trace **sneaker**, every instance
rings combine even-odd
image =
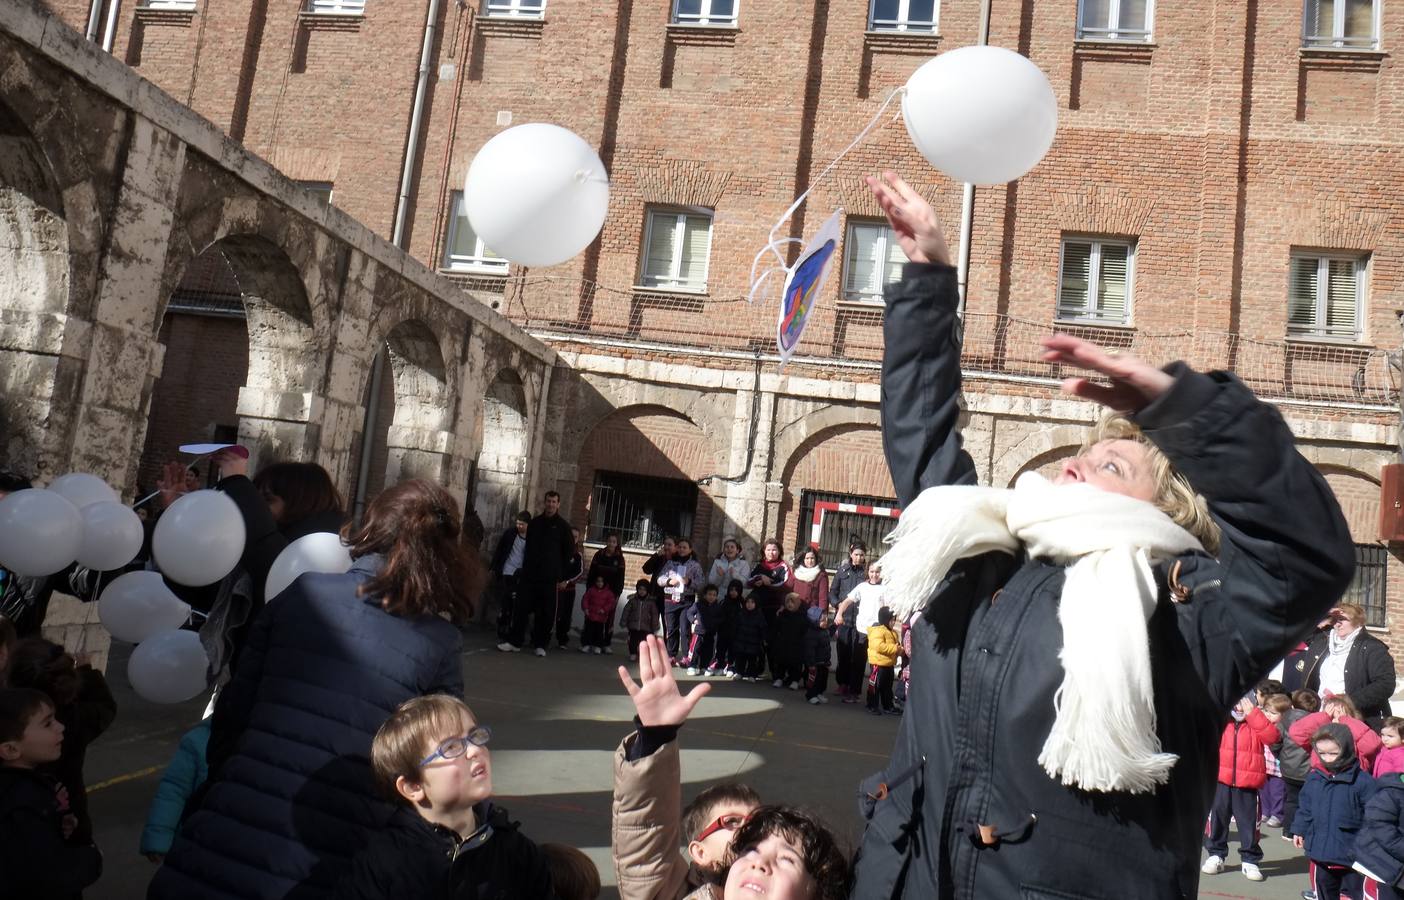
[[[1201,866],[1201,873],[1212,875],[1221,873],[1223,870],[1223,859],[1217,855],[1210,855]]]
[[[753,676],[745,678],[748,683],[755,683],[759,682],[759,677]]]
[[[821,704],[827,704],[829,701],[827,696],[821,694],[817,695],[815,699]]]
[[[700,674],[700,670],[695,667],[690,667],[686,670],[688,675],[692,676],[696,676]]]
[[[1282,820],[1276,816],[1270,816],[1265,819],[1263,824],[1272,828],[1282,828]]]
[[[535,649],[535,656],[540,657],[546,657],[546,650],[539,647]]]
[[[612,655],[613,653],[612,646],[607,645],[602,648],[597,648],[597,652],[601,652],[607,655]]]
[[[630,654],[629,659],[632,663],[638,661],[638,657],[637,654]]]
[[[868,708],[868,713],[875,716],[882,716],[883,712],[879,709]]]
[[[503,641],[496,646],[497,651],[514,653],[520,651],[520,648],[507,641]]]
[[[705,671],[705,675],[708,677],[720,677],[722,673],[718,668],[714,667],[708,667]]]
[[[793,691],[798,690],[801,686],[799,682],[795,681],[788,685],[789,689]]]
[[[1258,882],[1264,881],[1265,877],[1262,873],[1257,865],[1252,863],[1241,862],[1241,870],[1246,879],[1251,881]]]
[[[734,673],[729,676],[730,680],[738,682],[743,680],[743,676],[736,673]]]
[[[560,641],[562,642],[558,642],[558,649],[563,650],[569,650],[569,643],[564,641]]]
[[[588,654],[592,652],[593,648],[586,646],[582,646],[579,651],[583,654]]]
[[[733,668],[728,666],[723,670],[723,674],[728,677],[733,677],[737,675],[737,674]]]
[[[817,696],[813,697],[809,697],[808,702],[812,705],[818,705],[821,703],[821,699]]]
[[[1312,890],[1305,890],[1301,892],[1302,900],[1317,900],[1317,894]]]

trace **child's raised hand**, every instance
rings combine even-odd
[[[712,688],[706,682],[698,685],[684,697],[681,693],[672,672],[663,641],[655,635],[647,635],[639,645],[639,660],[640,682],[636,685],[625,666],[620,666],[618,672],[622,683],[633,701],[641,723],[645,726],[675,726],[683,724],[697,704]]]

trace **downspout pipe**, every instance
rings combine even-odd
[[[392,243],[402,251],[406,217],[414,170],[418,158],[423,116],[437,23],[441,0],[429,0],[408,136],[392,230]],[[365,509],[367,485],[374,447],[374,436],[378,423],[378,409],[384,377],[384,352],[377,352],[371,367],[368,401],[364,419],[357,482],[352,511],[353,521],[359,525]]]
[[[966,300],[972,236],[975,193],[975,185],[966,182],[963,186],[962,203],[962,214],[959,239],[958,260],[958,315],[963,316]],[[990,27],[991,5],[992,0],[982,0],[977,44],[982,47],[988,44]]]
[[[95,41],[98,35],[101,18],[102,0],[91,0],[90,10],[85,37],[88,41]]]
[[[115,38],[116,29],[120,6],[120,0],[111,0],[108,12],[102,44],[102,51],[111,53]]]

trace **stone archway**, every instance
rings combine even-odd
[[[433,330],[423,321],[412,319],[399,322],[386,336],[385,345],[393,380],[394,401],[393,415],[387,435],[386,484],[395,484],[407,479],[422,478],[437,482],[445,481],[447,457],[453,446],[453,436],[446,428],[450,408],[447,370],[438,339]]]
[[[477,445],[480,449],[477,461],[475,492],[472,503],[483,523],[487,534],[492,535],[508,526],[518,510],[524,506],[531,436],[526,385],[514,369],[506,368],[499,372],[484,394],[482,411],[477,423]]]
[[[70,290],[70,261],[68,227],[62,197],[52,167],[32,135],[6,107],[0,105],[0,296],[5,297],[3,325],[0,329],[0,435],[0,465],[43,479],[57,473],[46,470],[58,456],[49,444],[63,439],[66,428],[55,428],[53,402],[61,363],[59,354],[63,333],[61,315],[67,312]]]

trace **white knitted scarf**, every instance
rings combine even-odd
[[[1012,490],[972,486],[946,486],[927,489],[901,514],[898,527],[884,540],[893,546],[881,559],[886,601],[899,622],[926,603],[956,560],[998,550],[1014,553],[1022,545],[1031,558],[1047,558],[1068,567],[1058,612],[1063,632],[1063,681],[1054,698],[1056,718],[1038,759],[1050,776],[1089,791],[1147,792],[1166,782],[1178,756],[1161,751],[1156,725],[1147,626],[1158,599],[1150,561],[1202,548],[1198,540],[1149,503],[1082,484],[1054,485],[1036,473],[1025,473]]]

